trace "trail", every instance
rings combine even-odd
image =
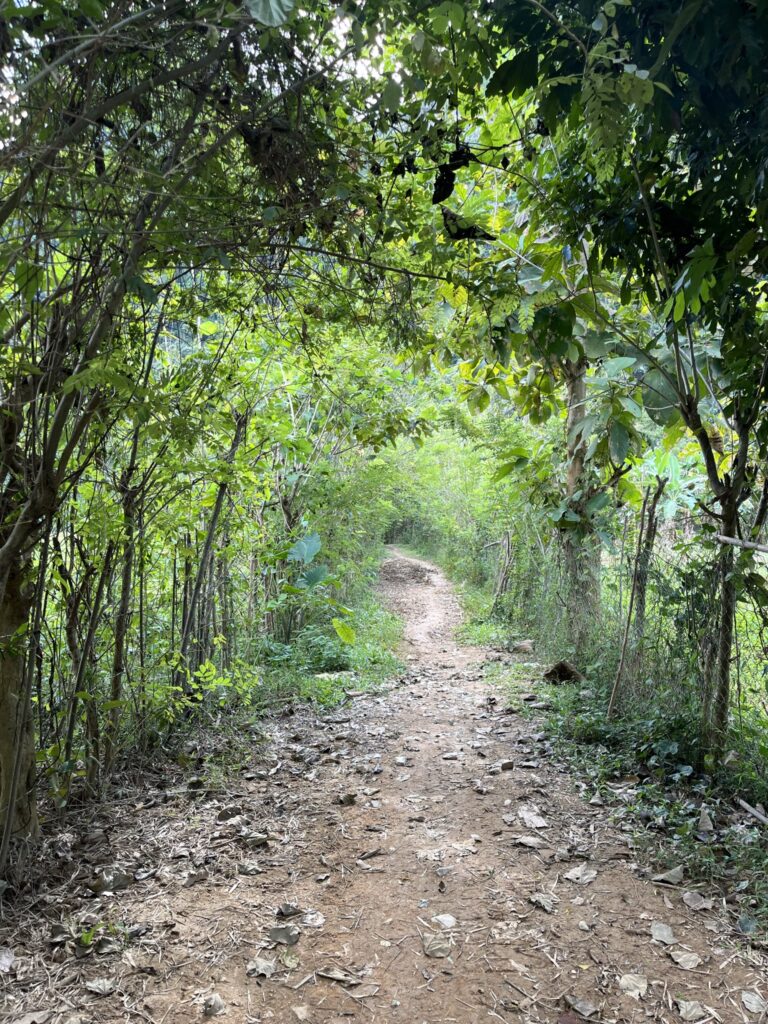
[[[746,1005],[768,995],[763,957],[733,940],[717,908],[693,910],[682,899],[688,887],[650,881],[636,862],[629,835],[611,822],[609,809],[583,800],[570,777],[553,760],[540,727],[482,677],[498,653],[458,646],[452,636],[461,614],[449,583],[435,567],[392,549],[381,571],[381,593],[405,621],[404,651],[409,673],[387,694],[353,696],[347,705],[321,718],[308,711],[268,723],[269,740],[257,748],[252,764],[227,792],[213,790],[131,805],[109,834],[109,851],[132,882],[114,895],[89,896],[43,907],[47,920],[111,920],[119,946],[81,959],[30,939],[13,1020],[35,1021],[147,1021],[151,1024],[180,1024],[222,1009],[220,1019],[236,1022],[398,1022],[409,1024],[613,1021],[760,1020]],[[95,842],[83,878],[113,864]],[[107,995],[91,991],[99,978],[107,982]],[[51,1012],[23,1019],[21,1009]]]

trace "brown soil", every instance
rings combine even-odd
[[[269,740],[256,746],[252,767],[221,790],[126,799],[121,822],[113,819],[78,847],[76,836],[58,837],[72,881],[40,893],[2,939],[18,958],[5,977],[8,1020],[35,1022],[146,1021],[150,1024],[182,1024],[221,1008],[221,1019],[236,1022],[400,1022],[404,1024],[493,1022],[674,1021],[684,1020],[759,1021],[761,996],[768,997],[764,957],[738,942],[718,908],[694,911],[682,900],[687,887],[651,881],[635,862],[630,837],[611,822],[610,809],[585,802],[564,770],[553,761],[543,734],[482,677],[484,666],[500,655],[456,645],[452,635],[461,615],[450,586],[435,567],[392,550],[383,566],[381,587],[387,601],[404,619],[408,674],[386,694],[352,696],[346,706],[320,718],[308,710],[270,722]],[[102,948],[78,957],[75,942],[50,943],[52,932],[62,920],[78,933],[95,924]],[[82,882],[115,865],[126,873],[121,891],[93,896]],[[270,942],[270,928],[300,929],[293,946]],[[258,861],[259,875],[237,872],[246,861]],[[275,911],[285,903],[299,910],[284,920]],[[270,978],[246,973],[266,966],[275,966]]]

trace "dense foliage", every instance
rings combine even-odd
[[[742,786],[767,758],[763,629],[768,591],[761,541],[768,509],[765,175],[768,15],[751,2],[609,0],[408,5],[389,0],[295,8],[292,0],[36,3],[20,6],[2,3],[0,198],[2,477],[0,484],[0,867],[12,840],[37,834],[39,809],[105,793],[126,752],[163,746],[211,708],[260,705],[274,689],[332,701],[338,672],[383,673],[397,628],[369,595],[382,540],[402,539],[431,551],[488,598],[483,634],[502,642],[533,632],[549,652],[574,658],[595,685],[596,715],[631,730],[639,709],[684,748],[691,765]]]

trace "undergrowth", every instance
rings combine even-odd
[[[757,753],[752,757],[742,739],[725,760],[729,763],[709,772],[696,770],[696,731],[688,714],[661,718],[635,716],[611,722],[606,719],[606,700],[594,691],[570,684],[562,686],[537,686],[537,691],[550,707],[546,714],[546,726],[556,753],[586,786],[588,795],[598,795],[613,818],[631,830],[640,856],[664,870],[683,865],[686,881],[702,881],[719,888],[733,914],[735,932],[756,941],[768,941],[768,859],[765,852],[765,826],[745,815],[734,801],[743,794],[756,804],[768,803],[768,779],[760,772]],[[530,690],[530,671],[514,665],[499,668],[495,681],[511,694],[518,694],[523,684]],[[523,704],[522,714],[540,715]]]
[[[371,590],[361,597],[353,616],[355,635],[354,643],[342,643],[331,624],[315,623],[301,631],[292,644],[273,644],[261,650],[262,662],[254,671],[252,684],[246,694],[240,694],[238,702],[210,706],[206,721],[197,717],[184,737],[178,737],[173,757],[184,768],[194,768],[210,786],[225,786],[228,774],[251,765],[254,749],[268,740],[270,717],[306,704],[327,712],[347,700],[349,691],[362,692],[378,690],[404,669],[395,652],[402,634],[402,621],[384,607]]]
[[[402,665],[395,653],[402,631],[402,623],[398,617],[383,607],[373,594],[369,594],[354,611],[355,639],[353,643],[343,643],[330,625],[313,625],[305,628],[292,644],[272,650],[265,659],[256,695],[259,706],[268,707],[277,703],[295,699],[325,707],[332,707],[344,699],[346,690],[368,690],[377,688],[401,671]]]

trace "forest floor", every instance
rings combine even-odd
[[[217,786],[196,777],[174,792],[150,787],[100,809],[84,834],[64,833],[51,840],[45,856],[56,860],[33,899],[6,907],[0,962],[7,1019],[26,1024],[125,1021],[174,1024],[220,1015],[222,1020],[284,1024],[536,1022],[757,1021],[768,1016],[766,958],[737,938],[710,893],[673,881],[655,880],[636,862],[630,834],[611,820],[610,808],[589,804],[551,752],[539,724],[522,710],[522,694],[502,693],[484,678],[485,669],[509,655],[456,645],[453,635],[462,615],[450,585],[434,566],[392,549],[381,570],[383,599],[404,619],[407,674],[383,694],[351,694],[347,705],[321,716],[307,708],[269,720],[246,768]]]

